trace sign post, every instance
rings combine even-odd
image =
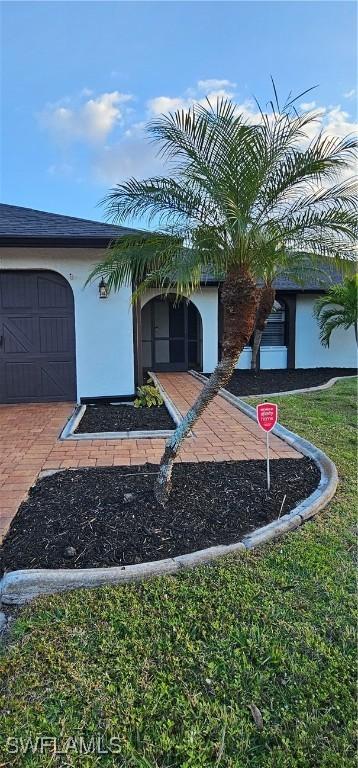
[[[266,433],[267,468],[267,487],[270,491],[270,471],[269,448],[269,434],[276,424],[278,416],[278,409],[276,404],[270,403],[257,404],[256,411],[258,424]]]

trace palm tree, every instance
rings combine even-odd
[[[164,505],[170,491],[173,463],[183,441],[198,418],[219,390],[230,379],[240,354],[253,332],[259,295],[256,281],[262,277],[273,253],[285,262],[289,253],[326,257],[351,250],[355,229],[355,198],[351,181],[338,182],[339,173],[350,165],[358,143],[353,137],[339,138],[319,136],[303,147],[307,131],[318,117],[314,112],[297,114],[291,100],[280,111],[277,100],[272,116],[263,115],[256,125],[249,124],[230,100],[222,99],[217,104],[195,105],[188,110],[161,116],[149,124],[148,131],[169,166],[169,175],[140,180],[132,178],[114,187],[104,200],[109,218],[118,223],[143,217],[156,229],[156,234],[144,233],[125,238],[115,243],[104,260],[91,272],[90,279],[102,274],[111,288],[134,284],[133,302],[150,287],[160,288],[162,292],[188,296],[199,287],[203,270],[222,280],[223,328],[222,357],[194,404],[166,444],[155,488],[157,500]]]
[[[327,293],[316,301],[315,306],[314,313],[319,322],[321,343],[328,348],[332,332],[339,327],[343,327],[346,330],[354,326],[356,342],[358,345],[358,332],[357,328],[358,318],[358,274],[352,277],[346,278],[342,284],[331,286]]]

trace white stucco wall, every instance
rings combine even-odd
[[[317,295],[298,295],[296,309],[296,368],[325,367],[355,367],[357,363],[357,350],[353,328],[347,331],[340,329],[333,331],[329,348],[324,347],[321,343],[319,337],[319,326],[313,314],[313,308]]]
[[[260,369],[283,369],[287,368],[287,346],[262,346],[260,349]],[[251,354],[252,352],[251,347],[245,347],[240,356],[236,369],[246,370],[251,368]]]
[[[202,320],[203,340],[203,372],[212,372],[217,364],[218,354],[218,292],[217,287],[207,286],[203,286],[200,290],[190,295],[190,299],[199,311]],[[153,289],[145,294],[141,301],[142,307],[151,299],[155,296],[159,295],[160,291]]]
[[[131,292],[129,288],[124,288],[117,292],[112,292],[107,299],[98,299],[98,281],[84,287],[85,282],[92,266],[103,257],[105,251],[92,248],[0,248],[0,269],[41,269],[52,270],[61,274],[68,280],[74,295],[77,374],[77,398],[86,397],[126,395],[134,393],[134,371],[132,309],[130,302]]]
[[[261,369],[283,369],[287,368],[287,346],[272,346],[268,347],[262,346],[260,352],[260,365]]]
[[[236,366],[237,369],[246,370],[246,369],[250,369],[251,365],[251,347],[245,347],[242,352],[240,356],[239,360]]]

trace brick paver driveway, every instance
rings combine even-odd
[[[58,437],[73,410],[73,404],[67,403],[0,405],[0,537],[5,533],[21,502],[41,470],[52,469],[120,465],[134,465],[148,462],[159,463],[165,440],[156,438],[108,440],[60,441]],[[265,457],[265,437],[256,424],[223,398],[218,395],[195,425],[194,435],[186,439],[179,460],[185,462],[261,459]],[[180,412],[185,414],[203,385],[188,373],[163,373],[158,375],[161,384]],[[299,454],[277,437],[271,436],[272,459],[284,457],[301,458]]]

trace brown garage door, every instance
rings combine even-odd
[[[58,273],[47,271],[24,271],[0,271],[0,402],[5,403],[62,401],[76,400],[74,307],[72,290],[66,280]]]

